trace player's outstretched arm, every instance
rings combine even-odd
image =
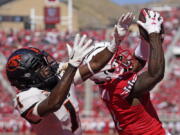
[[[78,33],[75,38],[73,50],[72,50],[68,65],[62,78],[55,87],[47,98],[43,101],[35,106],[33,111],[36,115],[43,116],[55,111],[59,109],[63,103],[67,96],[67,95],[69,92],[70,87],[77,69],[81,63],[87,53],[87,52],[92,41],[91,40],[85,41],[86,36],[83,36],[81,39]]]
[[[163,18],[161,17],[159,13],[153,11],[149,11],[147,14],[144,10],[145,14],[146,22],[144,23],[140,21],[136,22],[140,25],[147,31],[149,35],[150,53],[148,64],[148,68],[146,72],[142,73],[138,78],[136,82],[132,92],[131,95],[136,96],[138,96],[143,93],[147,91],[150,91],[156,84],[162,80],[164,76],[165,64],[164,54],[162,46],[162,42],[160,33],[161,27],[162,21],[163,23]]]
[[[114,28],[113,36],[113,40],[111,41],[110,45],[109,45],[103,50],[98,53],[92,58],[90,62],[85,65],[80,66],[79,70],[81,78],[82,81],[86,80],[94,74],[101,70],[109,61],[112,57],[114,53],[126,35],[126,33],[130,25],[131,25],[134,18],[133,14],[131,13],[126,13],[125,15],[123,14],[118,21]]]

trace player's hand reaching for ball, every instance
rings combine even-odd
[[[118,38],[119,40],[123,40],[129,27],[132,23],[135,18],[135,16],[131,13],[133,12],[129,12],[125,14],[124,14],[119,18],[118,22],[115,26],[114,33],[115,38]]]
[[[143,22],[139,20],[137,21],[137,25],[138,24],[146,30],[148,34],[155,33],[160,33],[161,29],[161,24],[163,23],[163,19],[162,15],[161,17],[159,13],[151,10],[148,10],[146,13],[146,10],[143,10],[143,14],[145,18],[145,22]]]
[[[114,53],[117,49],[120,44],[121,41],[125,38],[126,34],[127,31],[129,27],[132,23],[135,18],[135,16],[130,12],[127,13],[122,15],[119,19],[117,23],[114,27],[113,35],[113,39],[110,46],[108,47],[109,51],[110,51]]]
[[[92,42],[92,40],[91,39],[87,40],[86,41],[86,37],[88,36],[84,35],[80,38],[80,36],[78,33],[75,37],[73,47],[69,55],[69,64],[70,64],[75,67],[79,67],[79,66],[82,62],[85,56],[86,56],[90,49],[90,45]]]

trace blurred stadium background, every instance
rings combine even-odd
[[[21,135],[35,135],[31,129],[30,124],[20,117],[17,111],[13,107],[13,102],[12,100],[16,92],[16,89],[12,88],[7,81],[5,73],[5,65],[7,57],[9,56],[11,52],[18,48],[26,46],[34,46],[46,50],[58,60],[66,60],[67,56],[66,48],[65,46],[67,42],[71,44],[75,33],[78,32],[85,34],[97,41],[110,40],[113,27],[119,16],[123,13],[129,11],[133,11],[138,17],[139,10],[144,7],[152,8],[158,11],[163,15],[166,35],[163,47],[164,47],[166,60],[166,72],[164,80],[152,91],[152,100],[156,109],[165,128],[174,135],[180,135],[180,55],[180,5],[179,0],[154,0],[147,3],[137,4],[119,5],[109,0],[29,0],[0,0],[0,134]],[[79,101],[81,116],[82,126],[85,134],[97,134],[101,135],[116,134],[112,120],[108,112],[100,99],[97,87],[92,84],[92,82],[88,81],[76,87],[77,97]],[[139,44],[138,31],[136,24],[133,24],[130,28],[129,36],[123,41],[122,46],[134,49]]]

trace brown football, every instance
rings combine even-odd
[[[148,32],[147,34],[146,30],[139,25],[137,26],[139,26],[139,30],[140,34],[145,40],[149,41]],[[142,9],[141,10],[139,14],[139,20],[143,22],[145,22],[145,18],[143,14],[143,10],[146,10],[144,11],[149,12],[147,11],[151,9],[145,8],[144,8]],[[161,28],[160,34],[162,34],[160,35],[164,34],[164,27],[162,23]]]

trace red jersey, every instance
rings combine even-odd
[[[100,85],[102,98],[109,110],[113,118],[117,130],[120,135],[165,135],[165,131],[162,127],[162,125],[152,104],[150,100],[150,93],[148,92],[143,95],[139,98],[140,104],[136,105],[133,106],[129,104],[126,98],[130,93],[130,92],[134,85],[137,79],[137,75],[135,74],[131,74],[127,75],[126,73],[126,76],[114,79],[103,85]]]

